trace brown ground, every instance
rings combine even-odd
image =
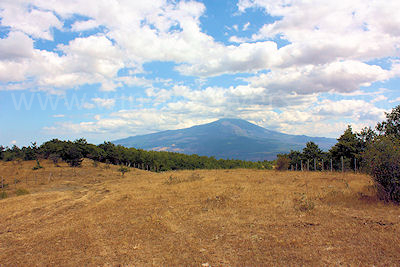
[[[248,265],[314,266],[329,265],[400,265],[400,206],[382,203],[375,198],[370,177],[362,175],[334,173],[283,172],[247,170],[207,170],[154,173],[133,169],[122,178],[115,165],[108,167],[103,164],[93,167],[91,162],[85,160],[83,168],[55,167],[48,162],[44,162],[45,169],[33,171],[34,162],[22,162],[0,163],[0,177],[6,178],[8,198],[0,200],[0,265],[12,266],[35,265],[162,265],[225,265],[241,266]],[[16,196],[15,191],[22,188],[30,191],[28,195]],[[15,186],[14,178],[20,180]]]

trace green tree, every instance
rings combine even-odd
[[[298,151],[295,151],[291,150],[291,151],[288,155],[288,156],[290,160],[290,165],[294,166],[295,169],[296,165],[297,164],[298,171],[299,170],[301,169],[301,164],[303,157],[302,153]]]
[[[305,148],[304,148],[302,153],[303,157],[303,159],[308,159],[310,160],[317,159],[321,158],[322,154],[322,150],[318,147],[318,145],[313,142],[307,142]]]
[[[353,133],[352,128],[349,124],[348,127],[342,135],[337,139],[338,141],[330,150],[330,154],[334,162],[335,168],[340,169],[341,167],[341,159],[343,156],[344,164],[346,169],[350,169],[354,167],[353,163],[355,159],[360,160],[362,149],[362,144],[356,133]]]
[[[365,127],[358,133],[356,133],[358,139],[360,143],[360,150],[364,152],[368,145],[369,144],[373,142],[373,141],[377,136],[376,132],[370,127]]]
[[[78,167],[80,166],[83,159],[83,156],[79,148],[71,142],[69,142],[63,152],[62,159],[70,165],[68,166],[74,167]]]
[[[5,150],[6,149],[2,146],[0,146],[0,160],[3,160],[3,153]]]
[[[386,121],[377,124],[376,128],[381,134],[382,135],[391,136],[391,137],[396,139],[400,139],[400,105],[399,105],[392,109],[393,110],[389,113],[385,113],[386,115]]]
[[[385,136],[378,136],[373,142],[369,144],[363,156],[366,169],[373,177],[378,190],[378,195],[381,199],[394,201],[400,203],[400,140]]]

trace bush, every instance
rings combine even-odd
[[[0,192],[0,199],[3,199],[7,198],[7,193],[5,191],[1,191],[3,192]]]
[[[283,171],[288,170],[290,162],[290,160],[287,156],[283,155],[278,155],[277,161],[276,164],[276,169],[280,171]]]
[[[40,164],[39,160],[36,160],[36,165],[31,169],[33,170],[37,170],[43,168]]]
[[[400,140],[384,136],[381,136],[369,145],[363,155],[365,170],[373,176],[378,192],[378,197],[386,201],[392,201],[400,203]]]
[[[17,197],[18,196],[29,194],[29,191],[25,189],[21,188],[19,189],[17,189],[15,193],[16,193]]]
[[[119,173],[120,171],[123,177],[125,173],[130,171],[128,167],[121,165],[119,169],[118,168]]]

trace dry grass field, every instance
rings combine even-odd
[[[67,266],[154,265],[235,266],[273,265],[286,266],[310,265],[315,266],[339,265],[362,266],[400,265],[400,206],[382,203],[376,199],[370,177],[360,174],[288,172],[249,170],[204,170],[154,173],[133,169],[123,176],[117,171],[118,167],[101,164],[95,168],[90,161],[84,161],[83,166],[74,170],[61,163],[59,168],[48,162],[41,163],[45,168],[33,171],[34,162],[0,162],[0,176],[5,178],[7,198],[0,200],[0,265],[9,266],[44,265]]]

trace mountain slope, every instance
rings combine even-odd
[[[246,160],[270,160],[275,158],[277,154],[289,152],[291,150],[301,150],[308,141],[312,141],[318,144],[320,148],[326,150],[336,143],[336,139],[319,137],[310,137],[302,135],[290,135],[268,130],[244,120],[238,119],[222,119],[211,123],[195,126],[189,128],[177,130],[171,130],[150,134],[130,137],[114,141],[114,144],[144,149],[149,150],[178,152],[188,154],[195,154],[209,156],[214,156],[217,158],[230,158]]]

